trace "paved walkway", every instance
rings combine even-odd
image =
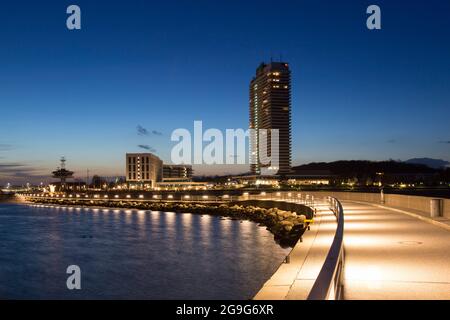
[[[343,201],[343,205],[345,214],[344,241],[346,255],[344,277],[344,299],[450,299],[450,231],[446,229],[400,212],[367,204],[363,204]]]
[[[417,210],[413,210],[408,208],[397,207],[393,207],[391,206],[387,207],[383,205],[377,204],[374,205],[380,207],[388,208],[394,211],[400,212],[423,220],[437,225],[446,228],[450,231],[450,218],[444,217],[430,217],[430,213]]]
[[[317,214],[309,231],[305,232],[302,242],[298,242],[290,253],[290,262],[281,264],[279,268],[260,290],[254,298],[256,300],[277,300],[281,299],[294,300],[303,300],[307,299],[309,293],[320,271],[325,260],[334,237],[336,226],[336,220],[333,214],[329,209],[329,205],[321,202],[316,204]]]

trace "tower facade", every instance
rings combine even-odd
[[[254,130],[255,136],[250,138],[251,153],[252,163],[250,169],[253,175],[260,175],[265,167],[271,167],[272,170],[276,170],[279,175],[289,174],[291,167],[291,76],[289,65],[283,62],[272,62],[268,64],[263,63],[257,68],[255,77],[250,81],[250,98],[249,102],[250,108],[249,112],[250,118],[249,128]],[[259,129],[278,129],[279,134],[278,151],[277,149],[279,162],[277,168],[270,164],[261,163],[261,155],[263,151],[269,156],[271,156],[271,140],[269,135],[267,142],[267,150],[261,150],[259,143]]]

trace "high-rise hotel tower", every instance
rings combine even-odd
[[[279,146],[278,153],[279,161],[278,168],[272,166],[271,169],[277,170],[279,175],[289,174],[291,167],[291,106],[290,89],[291,91],[290,73],[289,64],[282,62],[272,62],[268,64],[263,63],[257,68],[255,76],[250,83],[250,129],[255,129],[255,133],[260,129],[279,129]],[[251,170],[252,174],[258,175],[262,173],[262,169],[267,165],[262,164],[260,160],[260,154],[261,152],[258,141],[258,134],[254,139],[250,138],[251,150],[254,164],[251,164]],[[269,137],[267,145],[267,155],[271,157],[271,144]]]

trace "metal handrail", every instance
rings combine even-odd
[[[310,300],[336,300],[341,298],[343,289],[342,281],[344,265],[344,246],[343,242],[344,230],[344,212],[341,204],[338,199],[330,197],[329,199],[331,207],[337,219],[337,226],[335,235],[331,246],[321,270],[311,290],[307,299]]]

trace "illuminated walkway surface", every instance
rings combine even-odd
[[[450,231],[402,213],[374,206],[349,202],[342,202],[345,214],[344,237],[345,254],[344,289],[344,299],[450,299]]]
[[[344,229],[345,263],[343,299],[450,299],[450,230],[432,224],[400,212],[372,205],[343,201],[345,222]],[[290,263],[284,263],[265,284],[253,299],[259,300],[274,299],[303,300],[307,298],[310,290],[322,266],[333,239],[336,223],[336,219],[324,202],[316,202],[317,215],[310,231],[306,231],[303,237],[303,242],[296,245],[290,255]]]

